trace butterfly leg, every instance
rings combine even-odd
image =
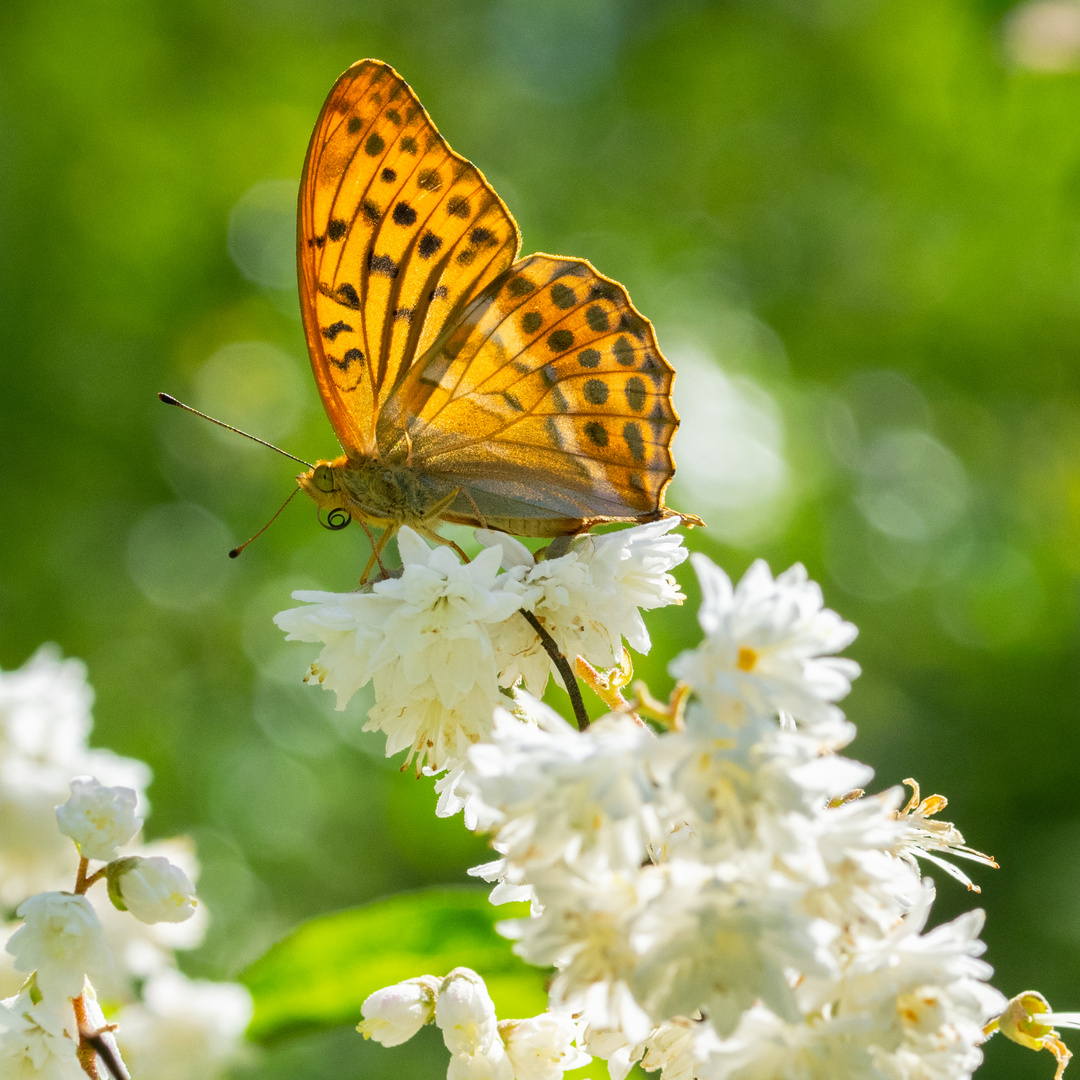
[[[441,545],[451,547],[459,556],[464,564],[471,561],[462,548],[453,541],[440,535],[433,530],[422,530],[423,534],[429,539]]]
[[[453,494],[463,493],[467,498],[476,514],[478,522],[483,529],[488,529],[485,517],[479,508],[475,500],[467,488],[461,487]]]
[[[388,576],[386,568],[381,559],[381,554],[387,543],[396,530],[395,526],[388,526],[378,540],[376,541],[369,527],[365,521],[358,519],[372,546],[372,553],[361,576],[360,584],[365,585],[373,568],[377,562],[382,577]]]

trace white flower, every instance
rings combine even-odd
[[[118,910],[96,886],[89,894],[104,928],[105,938],[115,959],[115,967],[106,975],[99,974],[94,982],[103,1000],[119,1004],[134,1001],[138,996],[138,987],[155,979],[158,975],[176,967],[175,951],[195,948],[204,940],[209,919],[206,905],[200,902],[191,917],[180,923],[159,922],[152,924],[143,923],[126,911]],[[137,848],[137,855],[141,857],[162,856],[179,866],[191,881],[197,882],[199,867],[190,838],[181,837],[159,841]]]
[[[86,682],[84,665],[78,660],[62,660],[56,646],[44,646],[17,671],[0,672],[0,907],[13,907],[30,894],[65,885],[71,878],[71,847],[58,831],[53,809],[67,798],[72,775],[93,774],[107,784],[121,784],[142,793],[150,778],[150,771],[143,763],[121,758],[105,750],[88,750],[86,743],[92,724],[90,709],[94,694]]]
[[[902,835],[894,846],[894,852],[914,863],[915,858],[921,858],[940,868],[974,892],[982,891],[963,870],[932,852],[939,852],[967,859],[994,868],[998,865],[992,858],[967,846],[961,833],[952,823],[931,819],[947,806],[947,799],[939,794],[920,800],[920,788],[916,781],[908,779],[904,782],[912,787],[911,798],[897,817],[902,826]]]
[[[642,1068],[648,1071],[661,1070],[661,1080],[695,1080],[701,1063],[719,1043],[711,1025],[705,1022],[690,1021],[684,1017],[660,1025],[649,1037],[644,1044],[644,1053],[641,1060]]]
[[[704,595],[698,619],[707,636],[700,646],[677,657],[668,668],[675,677],[691,686],[710,709],[730,723],[739,723],[748,715],[790,714],[797,720],[808,722],[831,719],[838,712],[831,703],[845,696],[860,668],[853,661],[828,655],[845,648],[857,636],[855,627],[824,607],[820,587],[808,580],[805,569],[798,563],[773,580],[767,565],[759,559],[752,565],[734,590],[727,575],[702,554],[691,558]]]
[[[78,757],[85,746],[92,724],[90,712],[94,695],[86,680],[86,667],[80,660],[63,660],[56,645],[44,645],[19,669],[0,676],[0,749],[3,757],[11,753],[43,763],[63,765]]]
[[[22,991],[18,995],[0,1002],[0,1077],[7,1080],[85,1080],[85,1075],[76,1056],[77,1040],[75,1018],[70,1003],[53,1007],[42,1001],[35,1005],[28,991]]]
[[[368,996],[362,1006],[363,1019],[357,1029],[367,1039],[373,1039],[386,1047],[396,1046],[409,1040],[434,1017],[435,1003],[440,983],[434,976],[426,975],[381,989]]]
[[[656,1022],[703,1012],[721,1036],[730,1035],[744,1010],[759,1000],[790,1020],[800,1015],[788,976],[789,971],[826,976],[833,968],[827,946],[839,931],[824,921],[805,916],[799,903],[805,890],[787,875],[773,872],[764,860],[744,859],[740,865],[722,864],[714,868],[690,860],[678,860],[663,867],[663,885],[634,923],[634,943],[639,956],[631,983],[635,997]]]
[[[129,787],[106,787],[93,777],[78,777],[71,781],[71,797],[56,809],[56,817],[60,832],[74,841],[82,858],[107,861],[116,857],[118,847],[129,842],[142,827],[142,819],[135,815],[137,793]]]
[[[510,1059],[501,1041],[497,1037],[488,1049],[471,1054],[452,1054],[448,1067],[447,1074],[448,1080],[515,1080],[513,1069]]]
[[[101,924],[86,897],[58,892],[47,892],[31,897],[18,908],[17,914],[25,923],[8,941],[6,950],[13,955],[15,969],[25,972],[37,971],[37,984],[45,999],[77,997],[82,991],[85,976],[112,967],[112,956],[104,940]]]
[[[494,847],[512,860],[528,859],[532,867],[545,866],[560,858],[574,865],[594,859],[616,867],[637,867],[661,832],[653,804],[659,794],[649,775],[648,761],[657,744],[651,731],[628,716],[603,717],[581,734],[540,702],[523,698],[521,703],[540,726],[520,723],[504,710],[497,711],[492,742],[474,746],[469,753],[469,763],[457,787],[475,797],[477,815],[495,825]]]
[[[110,896],[140,921],[149,924],[161,922],[184,922],[194,914],[197,902],[194,893],[194,886],[182,869],[160,855],[146,858],[136,856],[119,861],[114,874],[111,866],[109,876]]]
[[[369,592],[349,594],[295,593],[313,606],[281,612],[274,621],[292,638],[326,643],[313,669],[325,687],[336,690],[340,709],[358,688],[373,680],[376,701],[365,729],[386,731],[388,757],[409,746],[419,768],[425,758],[430,771],[437,772],[463,757],[468,746],[490,732],[493,707],[501,700],[491,626],[515,615],[522,602],[518,594],[495,585],[502,552],[491,548],[464,566],[447,547],[430,548],[411,530],[402,527],[398,535],[404,570],[399,578],[378,581]]]
[[[576,1033],[575,1025],[571,1021],[548,1012],[529,1019],[503,1021],[499,1023],[499,1033],[506,1048],[513,1070],[514,1080],[561,1080],[562,1073],[588,1064],[592,1057],[573,1045]]]
[[[474,1055],[487,1053],[498,1040],[497,1020],[494,1006],[483,979],[471,969],[460,967],[450,972],[440,985],[434,1020],[442,1032],[445,1044],[453,1055]]]
[[[537,616],[569,659],[579,655],[598,667],[609,667],[620,661],[624,639],[636,652],[647,653],[652,645],[640,611],[681,603],[685,599],[669,571],[688,557],[680,535],[669,535],[682,521],[674,517],[601,535],[587,535],[578,539],[567,553],[529,566],[515,550],[506,576],[521,581],[523,605]],[[530,638],[518,625],[508,623],[499,650],[513,673],[520,673],[531,693],[541,695],[551,666],[535,634]]]
[[[736,1031],[712,1051],[695,1073],[702,1080],[790,1080],[883,1080],[883,1073],[874,1068],[866,1048],[867,1037],[871,1040],[878,1033],[864,1024],[853,1024],[849,1019],[831,1020],[816,1018],[814,1023],[787,1023],[762,1005],[755,1005],[743,1013]],[[905,1080],[924,1080],[917,1072],[898,1074]]]
[[[242,985],[191,980],[175,970],[167,970],[153,977],[143,989],[143,1003],[125,1006],[114,1018],[118,1024],[117,1040],[133,1077],[152,1077],[156,1080],[210,1080],[223,1075],[243,1053],[243,1035],[252,1017],[252,1001],[249,992]]]

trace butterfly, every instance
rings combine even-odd
[[[444,544],[434,529],[442,521],[533,537],[559,537],[611,522],[643,523],[674,515],[662,498],[675,470],[669,444],[679,422],[670,397],[674,371],[659,351],[652,325],[632,305],[624,288],[581,259],[538,254],[519,259],[520,232],[512,215],[480,171],[450,148],[407,83],[382,61],[367,59],[352,65],[334,84],[317,119],[305,160],[298,201],[297,256],[302,316],[315,382],[344,454],[318,463],[296,479],[336,529],[357,520],[372,540],[374,562],[396,528],[406,525]],[[376,543],[371,526],[384,530]]]

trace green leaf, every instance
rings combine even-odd
[[[511,943],[494,931],[496,921],[528,915],[527,904],[490,905],[486,891],[432,887],[309,920],[276,944],[240,976],[254,997],[254,1014],[248,1036],[265,1042],[290,1033],[359,1022],[364,998],[381,987],[425,974],[440,976],[459,966],[471,967],[485,978],[500,1019],[533,1016],[547,1008],[546,971],[528,966],[511,952]]]

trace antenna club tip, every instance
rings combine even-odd
[[[241,546],[236,548],[231,549],[228,553],[230,559],[234,559],[238,557],[242,550]]]
[[[157,395],[160,401],[166,404],[173,405],[180,405],[180,402],[176,398],[169,394],[160,391]]]

